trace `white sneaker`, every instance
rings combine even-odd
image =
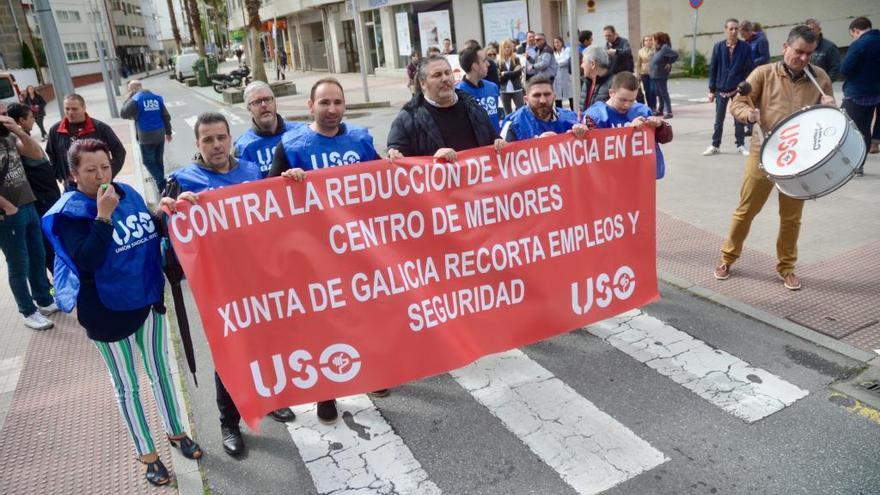
[[[720,149],[718,147],[712,146],[711,145],[701,154],[704,156],[708,156],[715,155],[720,153]]]
[[[741,145],[737,147],[737,152],[744,156],[749,156],[749,150],[743,145]]]
[[[38,312],[44,316],[48,316],[58,311],[59,309],[57,305],[54,302],[47,306],[38,306]]]
[[[55,325],[38,311],[36,311],[29,316],[24,317],[24,322],[26,326],[32,329],[37,330],[45,330],[50,329]]]

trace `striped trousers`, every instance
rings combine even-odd
[[[178,401],[175,395],[168,363],[168,341],[163,314],[151,311],[139,329],[129,337],[115,342],[106,342],[94,341],[106,364],[114,386],[120,414],[134,443],[136,452],[140,456],[154,452],[155,448],[139,394],[139,386],[135,362],[135,345],[139,349],[145,369],[150,380],[152,390],[166,433],[172,436],[185,432],[180,420],[181,413]]]

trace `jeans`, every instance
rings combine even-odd
[[[45,113],[41,112],[41,113],[35,115],[35,120],[37,125],[41,132],[41,136],[44,138],[48,135],[44,127],[44,125]]]
[[[715,116],[714,131],[712,137],[712,146],[716,147],[720,147],[726,111],[730,97],[724,97],[716,93],[715,100]],[[734,122],[735,138],[735,143],[737,147],[744,145],[745,135],[745,124],[735,120]]]
[[[654,87],[649,75],[644,74],[640,76],[640,77],[644,93],[643,102],[654,112],[657,108],[657,96],[655,92]]]
[[[156,144],[140,144],[141,152],[143,163],[153,178],[160,194],[161,194],[165,187],[164,162],[164,141]]]
[[[851,99],[844,98],[842,107],[855,124],[859,131],[862,135],[866,146],[869,149],[871,145],[871,122],[875,112],[875,106],[864,106],[855,104]],[[863,173],[864,163],[864,159],[858,166],[857,171]]]
[[[42,218],[60,197],[60,195],[58,196],[38,197],[34,204],[38,217]],[[41,236],[43,241],[45,256],[45,264],[47,269],[50,273],[54,273],[54,263],[55,253],[54,248],[49,240],[41,231]]]
[[[875,143],[880,143],[880,105],[875,106],[873,130],[872,135],[872,141]]]
[[[37,311],[34,300],[41,306],[50,306],[53,302],[45,265],[45,256],[39,216],[33,204],[20,206],[16,215],[8,216],[0,224],[0,246],[6,258],[9,284],[19,311],[23,316],[28,316]]]
[[[754,217],[759,213],[774,189],[774,184],[760,169],[758,163],[760,157],[754,152],[747,158],[746,167],[740,193],[740,202],[734,213],[729,232],[722,245],[722,262],[731,266],[741,255],[744,243]],[[797,255],[797,244],[804,201],[792,198],[780,192],[778,196],[780,224],[776,247],[778,263],[777,272],[784,276],[794,271]]]
[[[672,114],[671,102],[668,90],[668,79],[652,79],[653,86],[658,99],[658,115]]]

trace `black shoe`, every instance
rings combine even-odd
[[[241,455],[245,449],[245,445],[239,427],[233,427],[221,426],[221,432],[223,448],[227,454],[235,457]]]
[[[172,446],[177,447],[181,450],[181,452],[186,458],[195,460],[200,458],[203,453],[199,445],[196,443],[185,434],[183,438],[177,439],[168,438]]]
[[[382,398],[386,397],[391,394],[389,389],[382,389],[371,392],[370,391],[367,395],[373,398]]]
[[[864,176],[864,172],[861,170],[857,170],[854,175],[856,176],[854,177],[862,177]]]
[[[752,136],[752,132],[751,130],[747,130],[744,132],[744,136],[746,137],[750,137]]]
[[[335,423],[338,418],[338,413],[335,400],[330,400],[326,401],[317,402],[317,415],[321,423],[329,425]]]
[[[156,461],[148,463],[139,459],[140,462],[146,465],[145,477],[150,484],[157,486],[165,485],[169,483],[170,479],[167,469],[158,457]]]
[[[663,117],[665,119],[669,119],[673,118],[673,114],[669,113],[668,114],[664,114]]]
[[[276,410],[269,413],[269,416],[274,420],[280,422],[290,422],[295,420],[295,413],[288,408],[282,408]]]

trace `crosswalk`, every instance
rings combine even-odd
[[[450,372],[451,378],[477,403],[486,409],[542,463],[554,471],[576,494],[597,494],[658,467],[670,458],[639,436],[638,425],[624,425],[519,349],[485,357],[461,369]],[[587,332],[717,407],[720,414],[729,414],[749,424],[778,412],[807,396],[809,392],[720,349],[715,348],[638,309],[585,328]],[[340,421],[329,427],[317,421],[314,404],[293,407],[298,419],[287,426],[289,432],[311,476],[316,493],[338,495],[371,493],[438,494],[443,492],[392,425],[365,394],[339,399]]]

